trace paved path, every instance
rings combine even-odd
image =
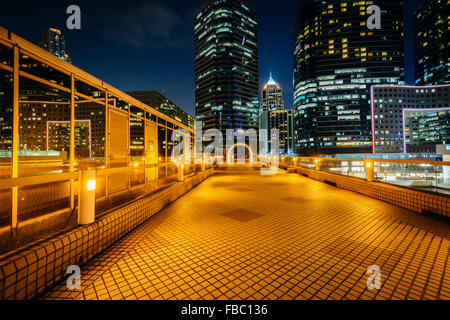
[[[43,298],[51,299],[365,299],[450,299],[449,226],[373,199],[340,189],[294,174],[281,173],[272,177],[264,177],[255,172],[220,174],[212,177],[95,259],[82,270],[82,291],[70,292],[63,283]],[[366,270],[371,264],[381,267],[381,290],[368,290]]]

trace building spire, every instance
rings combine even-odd
[[[270,72],[270,76],[269,80],[267,84],[271,86],[278,84],[274,81],[274,80],[272,76],[272,72]]]

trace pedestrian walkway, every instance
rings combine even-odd
[[[225,171],[210,178],[82,268],[82,291],[69,291],[64,282],[46,294],[43,299],[152,299],[271,299],[450,299],[449,225],[349,191],[342,190],[296,174],[281,173],[275,176],[261,176],[257,170],[249,170],[246,174]],[[381,268],[381,290],[368,290],[366,269],[374,264]]]

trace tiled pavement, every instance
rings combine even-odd
[[[95,259],[82,269],[82,291],[68,291],[64,282],[47,294],[44,299],[283,299],[450,299],[449,226],[373,199],[340,189],[294,174],[281,174],[271,177],[260,176],[255,170],[254,174],[225,174],[212,177]],[[372,265],[381,266],[382,290],[368,290],[366,268]]]

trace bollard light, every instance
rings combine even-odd
[[[94,191],[96,188],[96,180],[88,180],[88,182],[87,187],[88,191]]]
[[[372,160],[367,160],[365,164],[366,170],[366,178],[367,182],[373,182],[375,179],[374,161]]]
[[[81,173],[79,187],[79,198],[78,223],[81,225],[86,225],[91,224],[95,222],[95,207],[96,171],[94,170],[82,170]]]
[[[178,180],[179,182],[183,182],[184,180],[184,165],[185,164],[182,163],[178,164]]]

